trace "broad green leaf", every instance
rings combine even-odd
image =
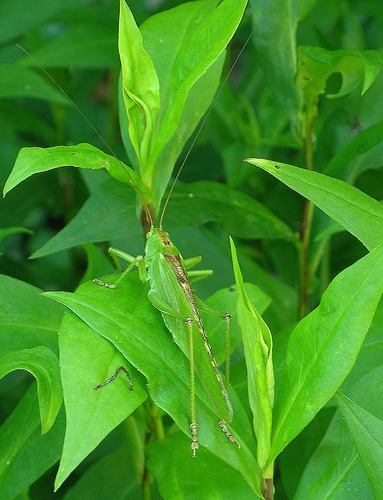
[[[334,177],[340,178],[351,183],[355,180],[362,171],[371,165],[364,165],[362,154],[366,153],[376,146],[381,143],[383,134],[383,120],[380,121],[360,132],[333,156],[324,170],[324,174]]]
[[[135,215],[135,207],[136,197],[133,191],[126,189],[126,185],[117,182],[113,179],[106,179],[91,195],[73,219],[41,248],[32,254],[31,258],[39,258],[65,249],[84,244],[115,240],[124,238],[131,243],[130,252],[140,247],[142,240],[142,230]],[[139,240],[139,245],[134,245],[135,240]]]
[[[246,363],[250,406],[253,414],[253,424],[257,442],[257,461],[260,468],[263,472],[263,478],[273,478],[273,463],[270,470],[266,468],[270,454],[271,445],[272,412],[274,401],[274,379],[272,357],[272,337],[268,327],[250,300],[244,288],[243,277],[239,266],[236,249],[233,240],[230,239],[234,273],[237,287],[237,317],[239,325],[241,331]]]
[[[280,389],[276,399],[272,443],[272,459],[276,457],[285,447],[313,418],[316,414],[334,394],[353,366],[364,338],[370,326],[374,313],[383,291],[383,245],[379,245],[370,253],[342,272],[333,280],[322,297],[320,305],[299,323],[291,335],[286,354],[286,370],[281,375]]]
[[[355,236],[370,250],[383,241],[383,207],[379,202],[352,186],[340,180],[316,172],[269,160],[251,158],[246,161],[266,171],[303,196],[311,201],[333,219],[338,222],[348,231]]]
[[[196,460],[185,460],[183,451],[188,445],[187,438],[179,432],[163,440],[152,443],[147,447],[148,467],[157,482],[162,498],[183,499],[219,498],[221,499],[238,498],[251,500],[255,498],[259,498],[243,479],[240,474],[217,457],[202,450]]]
[[[177,227],[181,224],[190,227],[214,221],[219,223],[231,235],[244,238],[281,239],[295,242],[296,236],[286,224],[263,205],[245,194],[217,182],[202,181],[189,184],[179,185],[173,193],[172,198],[169,203],[169,209],[165,217],[165,223],[172,227]]]
[[[305,102],[313,102],[317,96],[324,91],[328,77],[334,72],[342,74],[342,83],[341,87],[337,93],[327,97],[338,97],[346,95],[350,92],[363,80],[363,85],[362,94],[364,94],[373,83],[382,66],[382,60],[380,54],[376,51],[338,50],[330,51],[320,47],[300,46],[298,50],[298,65],[297,84],[303,93]]]
[[[346,422],[338,410],[335,415],[322,441],[308,462],[294,498],[298,500],[304,500],[308,498],[349,498],[350,494],[354,498],[361,498],[371,500],[375,498],[369,481],[363,467],[353,439],[347,426]],[[383,375],[383,367],[380,366],[361,378],[346,394],[366,410],[382,420],[383,417],[383,387],[381,383]]]
[[[250,0],[253,24],[255,29],[253,40],[266,80],[276,95],[281,104],[288,114],[295,130],[298,126],[298,114],[300,106],[300,97],[295,82],[295,77],[297,69],[296,52],[296,34],[299,18],[299,4],[303,4],[297,0]]]
[[[160,127],[153,152],[151,156],[151,165],[154,165],[157,158],[174,133],[178,125],[186,99],[190,90],[206,71],[219,57],[229,42],[238,26],[247,3],[247,0],[223,0],[211,13],[195,24],[194,28],[187,32],[173,65],[170,77],[167,98],[163,105],[164,114],[161,121]],[[195,1],[196,9],[198,9],[200,4]]]
[[[158,115],[160,107],[159,82],[153,63],[143,46],[142,37],[129,8],[124,0],[120,0],[119,48],[122,70],[122,87],[126,113],[129,119],[129,135],[139,161],[141,176],[145,170],[156,132]]]
[[[63,307],[55,303],[47,303],[47,300],[41,297],[41,290],[29,284],[4,275],[0,275],[0,355],[19,350],[32,348],[38,346],[47,346],[52,352],[57,352],[57,332],[59,328],[63,312]]]
[[[34,174],[50,170],[64,166],[73,166],[81,168],[94,169],[99,169],[104,168],[117,180],[138,189],[144,194],[145,190],[139,178],[135,172],[114,157],[107,154],[95,147],[88,144],[80,144],[76,146],[59,146],[48,148],[23,148],[19,153],[12,171],[4,187],[4,196],[12,189],[24,180]]]
[[[33,383],[14,410],[0,428],[0,490],[2,499],[21,498],[32,484],[54,465],[59,459],[61,452],[65,426],[65,421],[63,411],[59,413],[54,425],[47,434],[41,435],[41,426],[38,405],[36,387]]]
[[[189,410],[190,406],[189,362],[174,342],[170,334],[165,328],[162,318],[147,299],[147,287],[141,284],[136,273],[132,273],[114,290],[98,286],[93,283],[84,284],[76,294],[60,292],[48,292],[48,296],[64,304],[73,311],[96,333],[113,344],[116,349],[147,379],[149,393],[154,402],[171,416],[186,435],[190,436],[189,426],[190,422]],[[200,427],[199,432],[200,444],[207,447],[215,454],[222,457],[227,463],[239,471],[255,491],[260,491],[254,477],[255,460],[249,448],[253,448],[251,430],[245,413],[235,394],[231,393],[234,410],[234,421],[230,427],[241,442],[242,447],[239,451],[235,444],[228,442],[217,424],[217,416],[209,398],[202,387],[201,382],[197,378],[197,410]],[[184,451],[185,461],[191,457],[191,451],[188,446]],[[60,476],[59,483],[71,469],[67,468],[66,473]],[[106,386],[102,392],[112,388]]]
[[[15,64],[11,65],[2,64],[0,67],[0,98],[28,98],[41,99],[50,102],[68,106],[68,100],[60,91],[49,84],[39,75],[29,68],[22,67]]]
[[[199,80],[195,84],[190,90],[186,99],[179,123],[178,127],[169,141],[160,154],[156,162],[156,166],[152,173],[153,175],[153,184],[156,190],[156,197],[160,200],[169,182],[176,161],[183,149],[187,140],[191,135],[202,117],[207,111],[213,99],[219,84],[221,74],[224,61],[224,57],[220,56]]]
[[[62,400],[62,393],[58,363],[58,359],[49,348],[41,346],[29,349],[25,349],[9,352],[0,356],[0,378],[15,370],[22,369],[31,373],[36,379],[41,421],[42,433],[44,434],[49,431],[54,423],[61,406]]]
[[[289,498],[293,499],[303,473],[308,462],[323,438],[329,426],[334,415],[334,408],[323,408],[320,412],[314,419],[288,446],[278,457],[278,468],[283,484],[283,490]],[[274,336],[275,344],[274,352],[276,352],[278,345]],[[276,490],[278,491],[278,484],[276,484]]]
[[[60,352],[60,363],[67,423],[63,452],[55,484],[57,489],[68,476],[110,432],[133,412],[148,397],[143,377],[131,367],[123,356],[108,342],[93,331],[69,310],[65,316],[59,332]],[[129,391],[129,382],[125,374],[121,372],[113,383],[94,391],[94,387],[100,384],[114,374],[119,366],[125,366],[128,370],[132,379],[133,391]],[[90,282],[83,284],[80,290],[90,290],[89,295],[96,294],[102,287]]]
[[[382,59],[378,51],[368,51],[346,50],[330,51],[320,47],[302,46],[298,48],[298,69],[296,79],[296,84],[301,94],[302,107],[301,120],[302,136],[305,141],[306,135],[312,134],[311,130],[313,122],[318,113],[318,96],[325,92],[327,80],[334,73],[340,73],[342,78],[342,84],[337,94],[327,94],[328,98],[341,97],[346,95],[353,91],[363,80],[363,95],[373,83],[382,66]]]
[[[382,492],[383,476],[383,421],[377,418],[348,397],[338,392],[336,398],[339,409],[348,426],[351,433],[367,476],[374,491],[377,499]]]
[[[364,340],[362,347],[355,364],[352,370],[340,388],[341,393],[349,394],[352,387],[367,374],[377,367],[381,366],[383,358],[383,339],[382,335],[383,325],[383,300],[381,299],[376,311],[369,331]]]

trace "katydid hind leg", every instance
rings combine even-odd
[[[192,441],[191,446],[193,459],[196,457],[196,452],[199,448],[198,435],[198,430],[199,426],[196,420],[196,405],[195,382],[194,351],[193,329],[192,325],[194,321],[190,318],[186,318],[185,323],[187,325],[189,332],[189,346],[190,380],[190,418],[191,422],[189,426],[191,433],[192,437]]]
[[[224,399],[226,404],[228,413],[225,419],[212,399],[214,405],[217,412],[221,419],[218,423],[220,428],[231,443],[236,443],[239,449],[241,447],[239,442],[231,433],[228,428],[228,424],[231,423],[233,411],[228,392],[228,379],[224,383],[216,361],[214,357],[205,331],[201,322],[197,327],[202,336],[203,342],[208,354],[212,366],[216,376]],[[197,323],[190,318],[186,318],[185,322],[189,330],[189,349],[190,371],[191,405],[191,422],[190,427],[192,435],[192,442],[191,447],[193,451],[193,457],[195,457],[195,453],[199,446],[198,439],[198,430],[199,426],[196,420],[196,408],[195,379],[195,359],[193,335],[193,324]],[[225,320],[228,326],[228,331],[230,328],[230,314],[222,316]],[[226,379],[230,372],[227,367]]]
[[[227,392],[229,392],[230,372],[231,341],[231,315],[228,313],[223,313],[214,309],[210,307],[197,297],[195,297],[196,303],[200,311],[218,317],[224,321],[226,325],[225,344],[225,385]]]

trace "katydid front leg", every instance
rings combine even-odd
[[[139,255],[135,257],[127,253],[113,247],[109,247],[108,251],[112,258],[118,270],[121,270],[119,259],[123,260],[129,263],[128,267],[123,271],[117,281],[113,284],[109,284],[98,279],[94,279],[93,282],[97,284],[108,288],[115,289],[118,285],[131,270],[136,266],[138,267],[139,275],[142,282],[147,281],[148,277],[143,256]]]

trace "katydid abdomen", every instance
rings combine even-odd
[[[155,307],[161,311],[165,323],[172,335],[175,342],[190,360],[191,410],[191,422],[190,426],[193,439],[192,445],[193,457],[198,446],[198,425],[196,421],[195,404],[194,370],[197,372],[206,391],[210,397],[220,420],[219,425],[230,441],[239,444],[235,438],[231,435],[226,425],[232,422],[233,412],[227,389],[220,373],[204,328],[189,281],[183,258],[170,240],[167,233],[157,228],[152,228],[148,234],[145,249],[145,259],[150,285],[149,299]],[[229,315],[222,315],[223,319],[229,321]]]

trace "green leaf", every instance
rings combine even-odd
[[[150,443],[146,450],[148,459],[147,464],[150,471],[156,480],[162,498],[182,499],[217,498],[238,498],[251,500],[262,496],[256,494],[243,479],[239,473],[215,456],[202,450],[196,460],[185,460],[183,451],[188,445],[187,438],[179,432],[159,441]],[[169,470],[174,472],[169,474]]]
[[[301,94],[302,107],[301,120],[302,136],[303,140],[312,140],[306,135],[310,135],[313,122],[318,112],[318,96],[325,92],[327,80],[334,73],[340,73],[342,78],[342,84],[337,94],[326,94],[330,98],[345,96],[355,89],[363,79],[363,95],[372,84],[380,71],[383,60],[377,51],[368,51],[346,50],[330,51],[320,47],[300,46],[298,50],[298,68],[296,80],[296,84]]]
[[[64,318],[60,330],[60,363],[67,423],[63,452],[55,484],[56,490],[68,476],[110,432],[132,413],[147,397],[145,383],[142,377],[108,341],[98,335],[75,315],[69,311]],[[94,391],[94,387],[100,384],[114,374],[119,366],[125,366],[128,370],[132,379],[133,391],[129,391],[129,382],[124,373],[120,373],[115,381],[111,384]],[[79,293],[84,290],[90,290],[89,295],[94,291],[96,296],[101,287],[89,282],[80,287]],[[53,292],[47,296],[58,295]]]
[[[297,237],[285,223],[257,201],[240,192],[218,183],[206,181],[178,186],[174,192],[169,204],[166,216],[166,227],[173,229],[182,226],[197,227],[213,221],[219,223],[225,231],[235,236],[246,238],[282,239],[295,242]],[[42,247],[32,254],[31,258],[38,258],[82,244],[124,239],[130,242],[129,252],[141,253],[142,230],[135,216],[135,196],[133,192],[126,190],[125,185],[117,183],[113,179],[109,179],[98,187],[71,221]]]
[[[383,421],[377,418],[342,393],[338,392],[336,398],[339,409],[349,428],[361,459],[365,471],[377,498],[378,498],[382,491],[383,477]]]
[[[165,220],[170,227],[178,227],[182,225],[190,227],[201,225],[210,222],[218,222],[230,234],[244,238],[251,239],[263,238],[268,239],[282,239],[295,242],[297,237],[286,224],[263,205],[247,195],[220,183],[208,181],[202,181],[183,185],[179,184],[173,193]]]
[[[114,270],[113,264],[110,259],[98,246],[91,244],[84,244],[84,251],[86,252],[87,262],[87,267],[85,272],[81,280],[80,284],[86,281],[92,280],[95,276],[99,276],[108,273],[112,273]]]
[[[305,427],[332,396],[350,371],[355,361],[362,343],[371,323],[374,313],[383,291],[383,245],[380,245],[369,254],[342,272],[333,280],[322,297],[320,305],[310,314],[300,322],[291,335],[286,354],[286,370],[281,375],[281,386],[276,400],[273,431],[272,458],[276,457],[295,436]]]
[[[26,349],[44,345],[54,352],[57,352],[57,332],[59,328],[63,312],[63,308],[57,304],[53,303],[48,303],[41,295],[41,290],[29,284],[4,275],[0,275],[0,355],[15,351],[22,349]]]
[[[236,249],[233,240],[230,239],[234,273],[238,292],[237,297],[237,317],[241,332],[246,361],[249,397],[250,406],[253,414],[253,421],[254,429],[257,440],[257,461],[265,479],[273,477],[273,463],[270,470],[266,468],[270,454],[271,446],[272,412],[274,401],[274,379],[272,357],[272,339],[270,331],[261,316],[253,305],[244,289],[243,277],[238,262]]]
[[[358,189],[340,180],[316,172],[269,160],[251,158],[246,161],[266,171],[303,196],[311,201],[333,219],[338,222],[347,230],[356,237],[370,250],[383,241],[383,208],[381,204]]]
[[[140,164],[140,171],[142,175],[146,167],[151,148],[152,148],[157,126],[157,122],[160,106],[159,83],[155,69],[149,56],[143,46],[142,37],[131,12],[125,1],[120,0],[119,50],[122,69],[122,85],[124,101],[127,115],[129,119],[129,135]]]
[[[192,25],[188,29],[173,64],[166,99],[161,105],[164,112],[153,152],[151,156],[151,165],[153,165],[162,150],[169,141],[177,128],[186,99],[190,90],[207,70],[219,57],[231,39],[242,17],[247,1],[243,0],[224,0],[207,16],[205,10],[201,21],[199,10],[203,4],[210,5],[205,2],[194,2],[196,10]],[[209,3],[214,6],[215,1]]]
[[[371,326],[367,335],[366,336],[356,362],[352,370],[342,385],[340,389],[342,393],[349,394],[350,389],[367,374],[377,367],[381,366],[383,358],[383,339],[381,334],[383,327],[383,300],[381,300],[376,310]]]
[[[366,165],[364,164],[362,155],[381,143],[383,132],[383,120],[381,120],[364,130],[363,130],[354,137],[331,158],[324,171],[325,174],[334,177],[340,178],[351,183],[354,181],[363,170],[370,167],[370,164]]]
[[[303,474],[298,488],[294,498],[298,500],[304,500],[308,498],[350,498],[350,494],[354,498],[361,498],[371,500],[375,498],[369,481],[363,467],[353,439],[346,423],[341,413],[337,411],[321,442],[309,460]],[[359,379],[348,393],[350,397],[366,410],[382,420],[383,417],[383,386],[381,382],[383,375],[383,366],[380,366]]]
[[[201,118],[207,111],[213,99],[219,84],[221,74],[224,61],[224,57],[220,56],[199,80],[195,84],[189,91],[180,119],[178,127],[171,138],[158,157],[155,168],[152,173],[153,177],[153,184],[156,191],[156,196],[158,200],[162,199],[163,194],[168,185],[176,161],[183,149],[187,140],[191,135]]]
[[[31,258],[38,258],[72,247],[85,244],[115,240],[124,238],[128,241],[138,241],[141,245],[142,237],[142,230],[135,215],[135,209],[136,197],[133,191],[126,189],[126,185],[117,182],[113,179],[108,179],[94,191],[71,221],[42,247],[32,254]],[[139,245],[134,245],[134,249],[138,250]]]
[[[14,410],[0,428],[0,446],[1,450],[0,459],[0,486],[1,496],[8,499],[21,497],[29,487],[59,460],[61,452],[65,426],[64,411],[60,412],[53,427],[47,434],[41,435],[41,429],[36,387],[33,383]]]
[[[382,64],[382,59],[380,55],[377,51],[338,50],[330,51],[320,47],[300,46],[298,49],[298,65],[297,84],[303,93],[305,101],[312,102],[320,94],[324,91],[327,79],[331,74],[336,72],[342,74],[342,86],[336,94],[328,95],[328,97],[340,97],[348,94],[363,80],[362,96],[372,84],[380,71]]]
[[[15,370],[22,369],[28,371],[36,378],[42,430],[43,435],[49,431],[54,423],[61,406],[62,400],[62,393],[58,362],[57,357],[48,348],[41,346],[29,349],[24,349],[7,353],[0,356],[0,378]]]
[[[286,111],[295,129],[298,125],[298,113],[300,106],[300,97],[295,82],[295,77],[297,69],[296,52],[296,34],[299,18],[299,4],[304,4],[296,0],[250,0],[253,24],[255,29],[255,34],[252,39],[257,51],[257,55],[264,72],[265,78]]]
[[[24,180],[34,174],[47,171],[64,166],[72,166],[89,169],[99,169],[104,168],[117,180],[127,184],[145,193],[145,189],[136,173],[116,158],[105,153],[90,144],[80,144],[76,146],[59,146],[48,148],[23,148],[19,153],[12,171],[4,187],[4,196],[12,189]]]
[[[185,434],[190,435],[189,425],[190,421],[189,411],[190,405],[189,370],[189,362],[174,342],[157,310],[153,308],[147,297],[147,286],[140,282],[136,273],[130,273],[119,285],[117,289],[113,290],[90,283],[85,284],[74,294],[59,292],[50,292],[45,294],[64,304],[73,311],[96,333],[113,344],[116,349],[147,379],[147,387],[153,401],[170,415]],[[199,434],[200,444],[207,447],[215,454],[223,457],[226,462],[241,473],[255,491],[259,490],[254,477],[255,460],[249,448],[253,446],[251,432],[246,415],[234,393],[231,394],[234,408],[234,421],[230,427],[241,442],[241,450],[227,440],[217,424],[217,416],[210,399],[197,378],[197,405],[200,425]],[[59,484],[65,477],[71,468],[67,467],[57,480]],[[189,447],[184,451],[185,461],[192,455]],[[102,376],[100,375],[91,383],[86,383],[87,387],[97,384]],[[113,408],[118,406],[114,394]],[[103,393],[112,388],[104,387]],[[77,335],[76,327],[71,335]],[[97,365],[101,364],[102,354]],[[105,367],[101,367],[105,376]],[[126,399],[126,382],[124,395]]]

